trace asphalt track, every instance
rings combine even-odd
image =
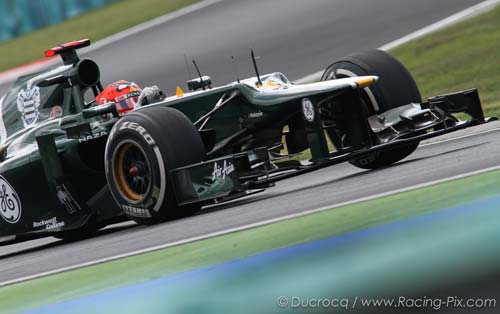
[[[251,256],[144,281],[94,294],[34,309],[26,314],[139,313],[157,314],[189,312],[189,309],[203,309],[203,313],[272,313],[279,314],[292,312],[276,306],[274,298],[281,295],[289,300],[294,296],[312,295],[316,297],[351,296],[351,305],[344,308],[358,314],[355,296],[380,295],[397,299],[403,290],[407,296],[420,296],[422,292],[435,298],[444,292],[448,295],[459,296],[467,292],[467,297],[495,298],[499,292],[488,290],[488,286],[498,286],[498,264],[500,257],[497,250],[500,233],[498,226],[500,197],[496,196],[440,211],[379,226],[265,252]],[[299,310],[295,307],[297,313],[316,313],[305,309]],[[493,313],[494,309],[485,307],[483,313]],[[456,309],[447,312],[444,305],[441,313],[456,313]],[[372,285],[383,278],[384,285]],[[438,282],[448,283],[443,288]],[[485,275],[487,279],[477,281]],[[392,312],[380,310],[376,313]]]
[[[254,48],[260,56],[261,72],[282,71],[292,79],[296,79],[325,67],[329,62],[350,52],[380,46],[479,2],[479,0],[448,0],[434,1],[384,0],[376,1],[354,0],[274,0],[260,1],[226,0],[95,51],[85,56],[95,59],[101,66],[105,83],[115,79],[131,79],[143,85],[157,84],[169,93],[188,77],[184,60],[184,53],[190,59],[195,57],[203,73],[212,76],[214,83],[219,84],[236,79],[229,56],[236,55],[240,77],[252,75],[248,55],[249,47]],[[347,164],[343,164],[278,183],[277,187],[228,205],[210,209],[200,215],[151,227],[132,225],[110,228],[97,237],[74,243],[66,243],[50,238],[0,248],[0,282],[14,279],[94,260],[240,226],[328,205],[339,203],[490,167],[500,165],[499,130],[422,147],[407,159],[389,168],[376,171],[363,171]]]
[[[254,1],[236,0],[224,0],[210,6],[136,34],[85,55],[95,60],[100,65],[104,84],[121,79],[133,80],[143,86],[156,84],[171,95],[177,86],[186,87],[186,80],[195,76],[195,72],[190,62],[195,57],[203,75],[210,75],[215,84],[222,84],[236,80],[235,68],[231,61],[231,55],[236,57],[239,77],[248,77],[254,75],[250,60],[250,47],[260,56],[259,64],[261,74],[280,70],[293,80],[323,69],[333,61],[353,51],[379,47],[468,7],[481,2],[481,0],[369,0],[258,0]],[[184,54],[189,61],[189,75],[186,66]],[[0,86],[0,95],[6,90],[8,86]],[[56,43],[48,43],[48,48]]]

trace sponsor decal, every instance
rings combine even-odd
[[[17,106],[18,110],[22,115],[22,120],[25,128],[32,126],[38,119],[39,115],[40,97],[40,88],[37,86],[31,87],[27,85],[27,89],[23,89],[18,93],[17,100]]]
[[[51,119],[53,119],[61,117],[63,115],[63,111],[62,107],[58,106],[54,106],[51,110],[49,117]]]
[[[315,113],[313,104],[311,100],[307,98],[303,98],[302,101],[302,108],[303,114],[305,118],[308,122],[313,122],[315,118]]]
[[[131,91],[131,92],[127,94],[121,95],[115,98],[115,102],[120,102],[129,98],[135,97],[139,97],[141,93],[140,91]]]
[[[120,126],[119,130],[130,129],[135,131],[139,133],[145,140],[148,144],[152,145],[156,145],[156,144],[154,140],[149,134],[144,127],[135,122],[134,122],[127,121],[120,125]]]
[[[64,184],[58,184],[60,185],[56,185],[56,191],[57,191],[56,195],[61,204],[66,207],[67,210],[69,214],[74,214],[77,210],[81,210],[81,208],[74,198],[69,192],[67,188]]]
[[[259,118],[263,116],[263,112],[259,110],[260,111],[256,112],[249,113],[248,117],[251,118]]]
[[[80,143],[95,139],[106,136],[107,134],[107,132],[105,131],[101,131],[94,134],[83,136],[80,137],[79,140]]]
[[[224,180],[226,176],[227,176],[233,172],[234,172],[235,168],[233,164],[230,161],[224,160],[221,167],[216,161],[214,164],[214,168],[212,174],[212,181],[215,181],[221,178]]]
[[[33,228],[43,228],[46,230],[50,230],[58,228],[61,228],[65,226],[65,222],[63,221],[58,221],[56,216],[51,218],[46,220],[42,220],[37,222],[33,222]]]
[[[19,197],[16,192],[13,188],[4,177],[0,175],[0,214],[5,221],[9,223],[13,224],[17,223],[20,219],[21,215],[21,203]]]
[[[137,217],[150,218],[151,216],[149,210],[144,208],[131,206],[129,205],[122,205],[122,209],[123,209],[125,213],[131,216]]]
[[[7,132],[4,121],[3,120],[3,109],[4,111],[3,105],[5,97],[6,96],[2,96],[0,99],[0,145],[3,145],[5,142],[7,138]]]

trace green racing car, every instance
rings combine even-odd
[[[179,87],[175,95],[141,103],[125,113],[119,110],[118,101],[100,101],[99,96],[104,92],[98,65],[92,60],[79,58],[76,49],[90,45],[90,40],[80,40],[48,49],[46,56],[62,56],[62,64],[39,72],[20,77],[0,101],[0,243],[5,244],[46,236],[68,239],[87,237],[106,225],[131,219],[141,224],[153,224],[192,214],[204,206],[242,197],[271,187],[278,181],[343,162],[365,169],[377,169],[398,162],[412,153],[422,140],[490,121],[484,117],[477,89],[472,89],[434,97],[422,101],[417,85],[405,67],[388,53],[376,49],[352,54],[327,66],[320,82],[305,84],[293,84],[281,73],[260,75],[252,52],[256,76],[213,88],[210,77],[202,75],[188,82],[189,92],[184,93]],[[291,157],[310,149],[310,160],[297,160]],[[144,93],[135,91],[132,96],[140,99]]]

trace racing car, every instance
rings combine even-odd
[[[397,162],[411,154],[422,140],[490,121],[484,117],[477,89],[473,89],[432,97],[423,102],[415,81],[402,64],[388,53],[378,50],[370,50],[352,54],[328,66],[319,82],[295,85],[281,72],[260,75],[252,52],[256,76],[213,88],[210,77],[201,75],[187,82],[189,93],[178,87],[176,94],[157,102],[139,107],[125,114],[120,114],[115,103],[97,104],[95,98],[103,89],[98,65],[92,60],[78,58],[77,49],[90,45],[90,40],[86,39],[57,46],[45,52],[48,57],[60,55],[62,64],[39,72],[20,77],[0,101],[0,242],[6,244],[46,236],[70,239],[85,237],[110,224],[131,219],[140,224],[154,224],[195,213],[205,205],[216,204],[270,188],[278,181],[344,162],[366,169],[382,168]],[[311,151],[309,160],[297,160],[294,156],[307,150]]]

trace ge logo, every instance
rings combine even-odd
[[[303,98],[305,99],[302,99],[302,108],[303,114],[305,118],[308,122],[313,122],[315,118],[315,113],[313,104],[311,100],[307,98]]]
[[[15,191],[12,187],[3,176],[0,176],[0,214],[5,221],[9,223],[13,224],[18,222],[21,216],[21,205],[19,197]]]

